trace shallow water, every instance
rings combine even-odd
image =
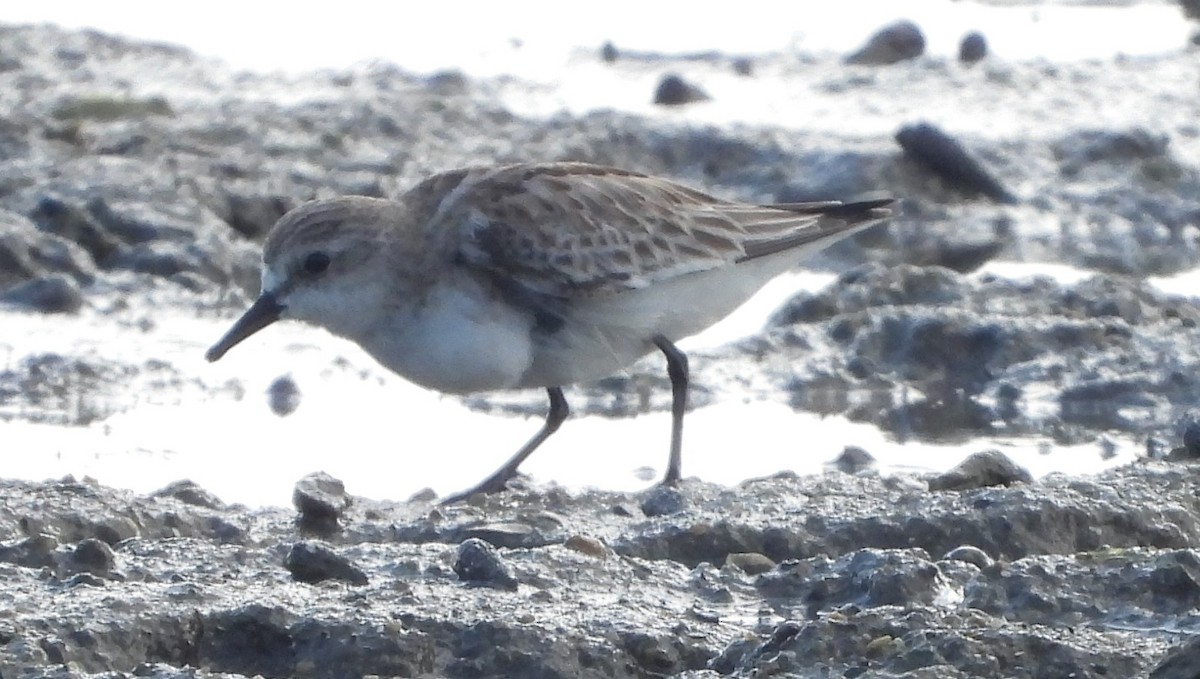
[[[25,356],[45,352],[99,356],[119,364],[154,359],[172,365],[189,383],[180,388],[140,393],[133,389],[86,396],[121,400],[129,409],[81,427],[9,420],[5,425],[4,476],[35,479],[88,475],[108,485],[149,492],[181,478],[191,478],[226,501],[255,505],[287,505],[295,480],[321,469],[343,480],[351,494],[400,500],[428,486],[443,495],[471,485],[500,464],[539,427],[540,420],[472,410],[461,401],[416,387],[380,368],[354,344],[297,323],[279,323],[256,335],[215,364],[204,361],[203,350],[225,330],[229,321],[188,317],[176,312],[157,317],[149,330],[135,331],[103,314],[86,313],[74,320],[4,312],[2,320],[12,339],[0,347],[6,369]],[[1116,456],[1103,458],[1100,445],[1061,446],[1042,439],[978,439],[952,444],[898,441],[872,425],[796,411],[783,402],[725,400],[690,412],[686,418],[684,474],[727,485],[785,470],[818,473],[849,444],[864,448],[878,459],[880,471],[946,469],[972,452],[999,447],[1037,476],[1052,472],[1091,473],[1135,459],[1145,449],[1133,439],[1114,438]],[[569,489],[637,490],[655,481],[665,468],[670,422],[665,411],[628,418],[574,416],[522,468],[537,482],[551,481]],[[779,278],[728,320],[680,344],[694,355],[757,331],[782,300],[802,289],[814,290],[831,282],[832,276],[798,272]],[[284,418],[271,411],[267,393],[273,381],[285,374],[294,380],[300,392],[299,408]],[[1034,273],[1030,268],[994,266],[992,274],[1007,269],[1015,278]],[[1069,280],[1073,272],[1046,267],[1036,273],[1054,272]]]

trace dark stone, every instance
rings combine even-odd
[[[293,545],[286,556],[284,565],[296,581],[313,584],[331,579],[345,581],[355,585],[367,585],[369,580],[365,572],[356,566],[347,558],[335,552],[327,546],[312,542],[300,542]]]
[[[846,446],[838,456],[832,463],[838,470],[848,474],[856,474],[872,467],[876,464],[876,459],[869,452],[862,448],[855,446]]]
[[[956,188],[972,194],[982,194],[999,203],[1014,204],[1018,202],[1017,198],[1001,185],[999,181],[968,153],[958,141],[940,129],[929,123],[921,123],[903,127],[895,136],[907,157]]]
[[[1031,483],[1033,479],[1029,472],[998,450],[990,450],[972,454],[952,469],[929,480],[929,488],[932,492],[945,490],[960,491],[993,486],[1008,486],[1018,483]]]
[[[740,76],[748,77],[753,75],[755,62],[752,57],[738,57],[733,60],[732,67],[735,73]]]
[[[882,28],[869,38],[865,45],[844,60],[849,64],[874,65],[887,65],[919,57],[924,53],[926,42],[922,32],[916,24],[907,20],[901,20]]]
[[[45,313],[76,313],[83,307],[83,296],[77,283],[72,279],[62,274],[51,274],[46,276],[32,279],[13,286],[0,293],[0,301]]]
[[[339,529],[338,522],[343,513],[351,505],[351,499],[346,495],[344,485],[341,481],[324,472],[315,472],[300,479],[294,487],[292,498],[293,504],[300,513],[298,520],[302,529],[320,535],[331,534]]]
[[[601,60],[607,63],[613,63],[617,61],[619,57],[619,52],[613,42],[609,41],[605,41],[602,46],[600,52],[600,56]]]
[[[514,591],[518,588],[518,583],[507,564],[503,561],[493,546],[479,538],[471,538],[460,544],[457,553],[457,557],[453,565],[453,570],[461,580],[470,584]]]
[[[1149,674],[1149,679],[1200,679],[1200,636],[1191,636],[1183,640],[1173,647]],[[1200,1],[1192,4],[1200,6]]]
[[[89,538],[79,542],[73,551],[69,563],[69,571],[74,572],[86,572],[95,575],[105,575],[112,572],[116,564],[115,554],[110,546],[100,539]]]
[[[963,37],[960,43],[959,50],[959,61],[965,64],[973,64],[983,59],[988,54],[988,46],[985,38],[980,32],[970,32]]]
[[[666,486],[656,485],[645,492],[639,505],[642,513],[647,517],[665,516],[682,513],[686,507],[686,503],[682,494],[678,489]]]
[[[655,90],[654,103],[660,105],[673,106],[709,100],[711,97],[701,88],[686,81],[680,76],[673,74],[669,74],[664,76]]]
[[[272,381],[268,388],[268,404],[273,413],[281,417],[289,415],[297,409],[301,400],[301,395],[295,380],[289,375],[283,375]]]
[[[170,497],[191,505],[213,509],[221,509],[226,505],[217,496],[201,487],[193,481],[185,479],[173,482],[153,493],[152,497]]]

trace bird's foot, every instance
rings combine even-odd
[[[507,490],[509,481],[517,475],[515,471],[500,470],[488,477],[478,484],[466,490],[447,496],[438,503],[442,506],[459,503],[477,495],[493,494]]]

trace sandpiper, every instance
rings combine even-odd
[[[682,423],[687,404],[688,360],[674,342],[703,330],[733,311],[769,280],[793,267],[801,258],[889,217],[892,199],[759,205],[722,200],[662,178],[591,164],[561,162],[466,168],[434,175],[394,200],[350,196],[307,203],[282,216],[264,243],[261,295],[205,356],[213,362],[250,335],[279,319],[305,320],[358,343],[383,366],[424,387],[455,394],[539,386],[549,393],[549,411],[542,428],[502,466],[474,487],[445,501],[502,490],[524,461],[569,416],[563,386],[613,375],[656,348],[663,353],[672,387],[672,435],[664,485],[680,480]]]

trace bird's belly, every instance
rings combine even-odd
[[[382,365],[416,384],[447,393],[467,393],[517,387],[532,361],[532,348],[529,319],[526,315],[502,303],[478,298],[473,295],[460,295],[451,290],[415,314],[395,318],[377,328],[360,344]]]
[[[619,330],[607,332],[601,327],[581,327],[534,340],[531,365],[517,386],[526,387],[542,387],[559,386],[592,381],[617,374],[640,358],[654,349],[653,341],[641,334],[632,334]]]

